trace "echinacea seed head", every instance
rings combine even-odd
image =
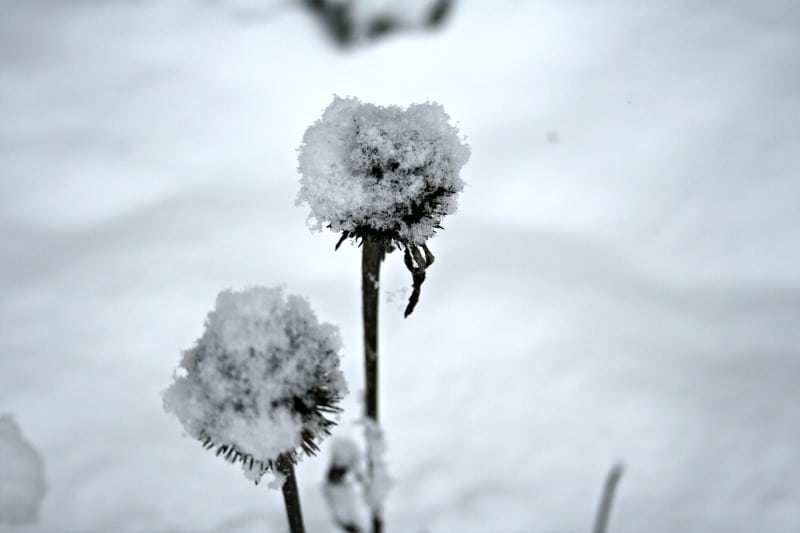
[[[459,172],[469,158],[471,152],[440,104],[430,102],[410,105],[406,108],[394,106],[384,107],[362,102],[355,98],[335,97],[320,119],[307,129],[299,153],[300,190],[296,203],[308,203],[313,230],[318,230],[325,226],[346,237],[420,245],[435,234],[444,216],[455,212],[457,195],[465,187]]]
[[[337,328],[329,324],[320,324],[306,300],[298,296],[284,296],[281,288],[254,287],[240,292],[224,291],[218,295],[215,309],[208,314],[203,335],[191,349],[185,351],[174,381],[164,393],[164,410],[177,416],[187,433],[230,462],[240,462],[247,476],[257,482],[282,457],[295,462],[299,453],[313,454],[335,423],[326,415],[338,415],[338,401],[348,392],[343,375],[339,368],[339,352],[341,345]]]

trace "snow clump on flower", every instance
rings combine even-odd
[[[420,246],[434,234],[444,216],[456,212],[456,196],[465,186],[458,173],[470,156],[470,148],[464,143],[441,105],[430,102],[411,105],[405,109],[395,106],[384,107],[362,102],[355,98],[335,97],[320,119],[306,130],[299,155],[300,189],[296,203],[306,203],[311,207],[312,230],[320,230],[324,225],[346,237],[362,238],[371,236],[412,246]]]
[[[188,434],[231,462],[241,462],[246,476],[258,482],[267,470],[274,470],[279,457],[296,463],[299,448],[309,455],[318,450],[318,443],[335,423],[324,415],[339,414],[337,403],[348,391],[339,366],[340,337],[337,328],[327,323],[320,324],[306,299],[294,295],[284,296],[281,288],[254,287],[240,292],[225,290],[218,295],[215,309],[208,314],[203,335],[191,349],[185,351],[173,384],[164,393],[164,410],[177,416]]]

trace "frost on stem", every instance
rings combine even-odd
[[[375,515],[380,515],[383,505],[394,482],[388,472],[388,466],[385,457],[387,447],[382,427],[372,419],[365,419],[364,422],[367,447],[367,464],[372,473],[364,481],[364,496],[365,502]]]
[[[257,483],[268,470],[275,470],[279,455],[296,462],[300,450],[313,455],[318,449],[318,442],[329,433],[334,421],[327,416],[339,414],[337,403],[348,391],[339,366],[339,351],[341,344],[337,328],[329,324],[319,324],[307,301],[301,297],[292,295],[285,297],[281,288],[254,287],[240,292],[224,291],[218,295],[215,309],[208,314],[203,335],[191,349],[185,351],[173,384],[164,393],[164,410],[177,416],[187,433],[230,462],[241,462],[245,475]]]
[[[0,524],[17,525],[27,524],[35,522],[38,516],[40,506],[47,489],[44,472],[43,460],[41,456],[22,434],[13,417],[9,415],[1,415],[0,420]]]
[[[404,249],[406,265],[414,278],[414,298],[418,299],[426,268],[433,262],[433,256],[424,244],[441,228],[443,216],[456,212],[458,195],[465,185],[459,175],[471,152],[441,105],[431,102],[410,105],[407,109],[395,106],[384,107],[362,102],[355,98],[335,97],[320,119],[306,130],[299,152],[300,189],[296,203],[307,203],[311,209],[309,217],[313,231],[327,227],[342,235],[339,244],[350,237],[360,241],[366,238]],[[408,315],[416,303],[409,301]]]

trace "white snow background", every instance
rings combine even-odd
[[[381,301],[381,400],[391,474],[398,480],[386,507],[389,532],[586,532],[591,526],[604,478],[615,459],[627,464],[611,517],[611,532],[798,532],[800,527],[800,7],[796,1],[461,1],[441,32],[407,32],[349,51],[337,49],[306,10],[286,2],[182,0],[0,0],[0,411],[12,413],[44,458],[48,487],[39,523],[12,531],[73,532],[286,531],[281,493],[245,481],[239,469],[203,450],[160,405],[181,352],[197,339],[219,289],[285,283],[289,292],[307,295],[320,319],[342,326],[345,372],[351,387],[341,432],[360,414],[358,391],[362,389],[359,252],[351,245],[334,252],[336,234],[308,232],[305,207],[295,207],[297,150],[304,132],[337,93],[384,105],[431,100],[441,103],[468,138],[473,153],[461,176],[470,184],[431,247],[436,256],[414,315],[403,320],[404,297]],[[327,458],[324,453],[297,468],[308,530],[332,530],[320,488]],[[382,288],[395,293],[411,284],[398,253],[385,262]]]

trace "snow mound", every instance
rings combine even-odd
[[[241,462],[246,476],[258,482],[266,471],[271,469],[280,454],[296,460],[298,447],[310,454],[318,450],[317,441],[327,434],[334,423],[324,415],[339,413],[336,403],[348,392],[337,354],[341,346],[338,329],[329,324],[320,324],[306,299],[294,295],[284,296],[281,288],[254,287],[240,292],[226,290],[218,295],[215,310],[208,314],[203,335],[190,350],[185,351],[173,384],[164,393],[164,410],[177,416],[188,434],[202,441],[206,449],[214,448],[230,462]]]
[[[38,519],[39,508],[47,489],[44,472],[44,463],[40,454],[23,436],[13,417],[9,415],[1,415],[0,420],[0,523],[15,525],[34,523]]]
[[[401,242],[420,245],[433,236],[443,217],[456,211],[456,198],[464,185],[458,173],[469,158],[470,151],[440,104],[430,102],[411,105],[405,109],[395,106],[384,107],[362,102],[355,98],[335,97],[320,119],[307,129],[299,153],[300,188],[297,204],[307,203],[311,207],[312,230],[320,230],[323,226],[356,237],[375,234]]]

